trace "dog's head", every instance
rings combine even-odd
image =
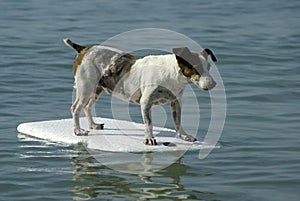
[[[205,49],[199,52],[190,52],[190,50],[186,47],[182,47],[180,48],[175,48],[173,49],[173,53],[175,54],[177,62],[183,75],[189,79],[189,80],[200,88],[204,90],[209,90],[215,87],[216,83],[212,77],[209,73],[210,68],[210,64],[208,60],[209,56],[210,56],[212,61],[216,61],[216,58],[210,49]]]

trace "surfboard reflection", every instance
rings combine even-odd
[[[120,155],[113,153],[95,151],[93,155],[90,150],[88,152],[83,145],[75,145],[75,147],[78,151],[78,155],[71,158],[74,166],[74,173],[73,180],[75,185],[71,191],[74,195],[73,200],[83,200],[96,198],[104,200],[108,199],[109,201],[114,196],[126,200],[131,199],[145,200],[157,198],[163,198],[167,197],[173,199],[179,200],[193,198],[192,192],[185,189],[183,184],[181,184],[181,176],[188,175],[187,171],[189,167],[181,162],[181,158],[178,159],[171,164],[166,166],[157,163],[158,157],[161,159],[169,154],[173,155],[174,153],[139,153],[141,161],[134,160],[130,157],[127,161],[119,159],[125,155]],[[106,158],[107,165],[100,162],[94,156]],[[200,191],[195,194],[206,196],[213,193]],[[209,176],[204,174],[203,174],[200,176]],[[160,169],[164,166],[164,169]]]

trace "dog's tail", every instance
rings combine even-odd
[[[87,47],[83,46],[82,46],[72,42],[70,39],[66,38],[63,40],[65,44],[75,50],[79,53],[84,49]]]

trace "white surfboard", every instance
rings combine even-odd
[[[73,134],[73,123],[72,119],[53,120],[36,122],[22,123],[17,128],[18,132],[40,139],[58,143],[71,144],[83,143],[87,145],[87,148],[112,152],[159,152],[174,151],[197,150],[211,146],[199,141],[193,142],[187,142],[177,138],[176,137],[176,131],[167,128],[155,127],[152,129],[158,145],[156,146],[143,145],[144,137],[144,125],[138,123],[121,120],[112,119],[95,117],[94,120],[98,123],[104,123],[104,130],[90,130],[89,135],[87,136],[77,136]],[[80,118],[81,126],[83,128],[89,130],[85,118]]]

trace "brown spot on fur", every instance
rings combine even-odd
[[[122,56],[132,60],[137,60],[141,58],[135,56],[128,53]]]
[[[136,61],[137,57],[134,56],[129,54],[126,54],[121,56],[114,61],[105,69],[103,69],[103,74],[99,83],[100,83],[100,85],[104,87],[106,91],[113,91],[115,86],[121,79],[126,79],[129,74],[130,71],[132,66]]]
[[[199,74],[195,68],[191,67],[189,67],[185,65],[178,61],[178,65],[180,68],[183,75],[190,78],[191,76],[195,75],[199,75]]]
[[[122,56],[115,62],[116,74],[118,76],[122,76],[131,70],[131,66],[135,63],[135,61],[139,58],[129,54],[126,54]]]
[[[83,58],[87,51],[88,50],[93,46],[89,46],[85,48],[79,53],[78,54],[74,62],[73,67],[73,71],[75,77],[79,64],[80,65],[82,62]]]

